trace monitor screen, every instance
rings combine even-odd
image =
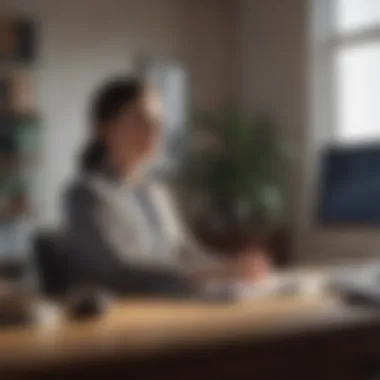
[[[322,158],[318,212],[318,219],[321,224],[336,224],[334,225],[350,224],[354,225],[361,224],[380,224],[380,145],[372,146],[348,147],[330,148],[322,154]]]

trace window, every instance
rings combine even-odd
[[[314,78],[318,91],[315,95],[325,100],[315,100],[318,108],[318,112],[327,116],[317,116],[315,128],[326,129],[325,138],[329,141],[334,141],[340,143],[353,143],[380,140],[380,0],[314,0],[313,16],[314,22],[314,58],[316,70]]]
[[[342,47],[335,56],[336,80],[336,89],[337,107],[336,111],[337,121],[337,129],[336,133],[339,140],[355,141],[380,137],[380,39],[379,42],[373,42],[347,47]]]
[[[359,31],[366,28],[380,25],[380,0],[336,0],[336,25],[337,31],[343,33],[353,31]]]
[[[145,62],[142,68],[144,74],[147,78],[148,82],[160,93],[162,98],[164,111],[164,130],[163,149],[161,149],[157,158],[157,166],[166,170],[174,169],[178,161],[178,156],[181,149],[180,143],[183,139],[185,132],[186,125],[188,122],[188,114],[190,87],[190,80],[188,72],[185,66],[180,61],[160,59],[157,60],[153,59]]]

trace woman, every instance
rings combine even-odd
[[[81,178],[72,186],[67,195],[67,234],[71,244],[75,251],[75,265],[82,282],[105,287],[113,291],[134,294],[182,294],[192,292],[196,287],[200,278],[238,275],[239,266],[232,263],[223,263],[202,253],[181,226],[169,199],[159,186],[150,180],[146,174],[149,162],[153,157],[160,139],[162,118],[160,105],[157,97],[136,78],[127,78],[111,81],[101,89],[94,102],[91,114],[92,124],[92,137],[83,157]]]

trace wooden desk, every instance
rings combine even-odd
[[[238,303],[229,305],[209,305],[193,303],[183,303],[130,301],[116,305],[105,315],[95,320],[79,323],[65,321],[55,326],[38,326],[0,332],[0,379],[32,377],[49,378],[94,374],[103,378],[139,378],[166,379],[172,377],[178,379],[251,379],[254,375],[261,379],[366,379],[362,375],[380,359],[380,316],[375,312],[351,309],[328,297],[310,298],[293,297],[285,299]]]

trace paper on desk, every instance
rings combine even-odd
[[[233,298],[240,300],[249,299],[272,298],[291,296],[309,296],[321,294],[326,287],[327,283],[326,278],[320,274],[298,274],[289,272],[291,273],[274,273],[268,277],[265,281],[255,283],[253,282],[235,282],[217,283],[209,284],[207,291],[210,292],[223,290],[228,293],[232,294]]]

